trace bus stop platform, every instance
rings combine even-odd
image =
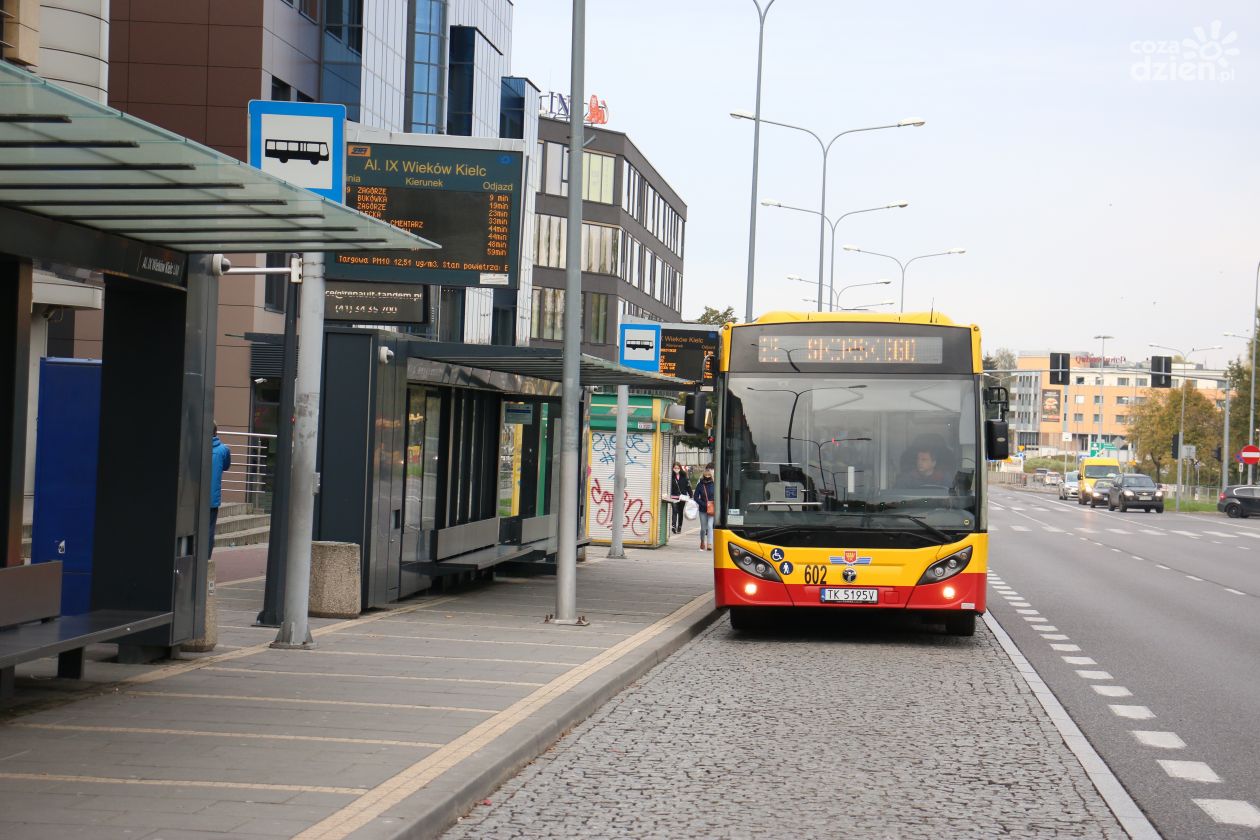
[[[446,828],[563,734],[702,630],[714,617],[711,555],[698,549],[694,522],[688,531],[660,550],[628,549],[625,560],[604,559],[605,550],[591,549],[578,571],[578,608],[590,626],[562,626],[543,622],[555,608],[554,576],[508,578],[411,599],[346,621],[311,619],[314,650],[271,650],[276,630],[250,626],[262,603],[263,579],[245,574],[252,558],[260,575],[263,554],[255,549],[214,552],[222,573],[217,588],[220,644],[214,652],[152,666],[106,663],[111,647],[89,648],[82,680],[57,679],[55,657],[17,668],[18,696],[0,706],[0,835],[9,840],[62,837],[180,840],[216,836],[313,838],[430,836]]]

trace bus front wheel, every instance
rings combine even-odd
[[[966,613],[947,617],[945,621],[945,627],[947,635],[956,636],[973,636],[975,632],[976,622],[976,613]]]

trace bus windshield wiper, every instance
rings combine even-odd
[[[876,514],[868,514],[873,517],[896,517],[912,521],[941,541],[942,544],[953,541],[954,538],[944,531],[930,524],[920,517],[904,513],[885,512]]]
[[[839,523],[795,523],[778,526],[744,526],[743,529],[750,531],[752,537],[760,541],[794,531],[830,531],[845,527]],[[862,513],[841,513],[829,512],[827,516],[848,516],[865,518],[868,514]]]

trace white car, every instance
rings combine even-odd
[[[1068,472],[1059,487],[1058,495],[1060,500],[1077,499],[1079,495],[1079,474],[1076,472]]]

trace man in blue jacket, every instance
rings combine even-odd
[[[213,428],[213,434],[211,442],[211,460],[209,546],[208,556],[212,554],[213,550],[218,515],[221,504],[223,473],[231,469],[231,455],[229,447],[218,438],[217,423]]]

